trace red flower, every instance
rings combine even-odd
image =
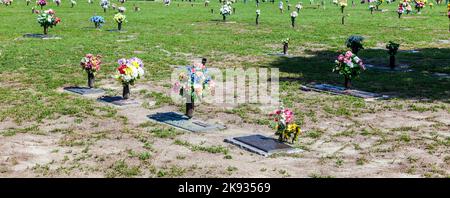
[[[127,68],[127,66],[126,65],[122,65],[118,67],[118,72],[119,70],[120,74],[125,74],[125,68]]]

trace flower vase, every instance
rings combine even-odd
[[[97,23],[93,23],[95,24],[95,28],[98,29],[99,28],[99,24]]]
[[[194,108],[195,107],[194,100],[193,96],[191,94],[191,101],[186,102],[186,116],[190,118],[194,117],[193,116]]]
[[[283,43],[283,54],[286,55],[287,55],[288,51],[288,43]]]
[[[400,19],[402,14],[403,13],[398,13],[398,18]]]
[[[341,21],[342,25],[345,25],[345,16],[342,16]]]
[[[391,55],[390,58],[390,63],[389,64],[391,69],[394,69],[395,67],[395,63],[396,61],[395,56]]]
[[[301,12],[300,11],[300,8],[297,8],[297,13]]]
[[[41,10],[43,10],[43,6],[41,4],[40,8],[41,6]]]
[[[29,6],[30,2],[27,2],[27,6]]]
[[[352,46],[351,49],[352,53],[356,55],[357,55],[360,49],[358,48],[360,47]]]
[[[48,33],[48,26],[44,26],[44,35],[47,35]]]
[[[226,15],[223,15],[223,21],[226,21]]]
[[[290,11],[290,5],[288,5],[287,8],[288,11]]]
[[[122,27],[122,22],[119,22],[118,25],[118,30],[121,31]]]
[[[351,87],[351,79],[350,78],[346,76],[345,79],[344,85],[345,89],[350,89]]]
[[[88,87],[90,88],[94,88],[95,77],[94,73],[90,72],[88,72]]]
[[[341,12],[343,15],[344,11],[345,6],[341,6]]]
[[[291,17],[291,25],[294,29],[295,25],[295,17]]]
[[[106,13],[107,9],[105,8],[103,8],[105,13]]]
[[[256,25],[260,24],[259,23],[259,15],[257,15],[256,18]]]
[[[124,84],[123,87],[123,95],[122,93],[123,99],[129,99],[130,93],[130,91],[129,84]]]
[[[202,63],[205,67],[206,66],[207,60],[206,58],[202,58]]]

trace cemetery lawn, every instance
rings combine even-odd
[[[167,7],[160,2],[129,1],[125,4],[128,23],[123,24],[124,32],[110,32],[117,27],[113,20],[114,9],[104,13],[97,0],[92,6],[81,0],[73,9],[66,0],[60,8],[51,2],[46,8],[53,8],[62,22],[48,32],[62,39],[46,40],[22,37],[28,33],[39,34],[43,31],[24,1],[15,1],[11,7],[0,6],[0,138],[0,177],[450,177],[450,78],[436,78],[435,73],[450,74],[450,43],[445,5],[424,8],[421,15],[404,15],[399,20],[396,13],[397,3],[379,6],[387,12],[376,11],[371,16],[367,4],[346,7],[346,25],[341,25],[340,9],[326,1],[326,9],[303,8],[298,16],[296,29],[290,27],[289,10],[279,14],[277,3],[261,3],[260,26],[255,26],[255,2],[234,4],[237,13],[227,17],[227,23],[222,22],[218,1],[212,1],[209,7],[204,7],[201,1],[194,2],[194,8],[187,2],[176,1]],[[305,151],[298,154],[275,155],[268,158],[253,154],[223,142],[224,138],[257,133],[274,137],[274,130],[268,127],[267,108],[260,104],[220,105],[201,105],[196,108],[195,116],[211,122],[219,121],[227,125],[227,130],[213,133],[189,133],[151,122],[145,117],[154,112],[177,111],[183,112],[183,106],[174,104],[170,99],[172,66],[188,64],[200,57],[208,57],[208,67],[227,68],[280,68],[281,99],[286,107],[293,109],[303,132],[295,146]],[[346,49],[344,43],[349,35],[361,35],[365,37],[365,49],[358,54],[367,64],[388,65],[388,56],[384,46],[391,40],[401,44],[397,58],[401,64],[410,66],[411,72],[388,72],[366,71],[352,83],[356,89],[395,96],[388,100],[366,101],[358,98],[300,91],[300,86],[312,82],[342,85],[343,79],[331,71],[335,57]],[[106,89],[108,94],[120,94],[122,86],[111,78],[119,58],[136,56],[144,60],[147,76],[131,89],[132,97],[145,101],[140,107],[126,108],[115,108],[84,97],[63,92],[62,87],[86,84],[86,73],[80,69],[79,60],[87,53],[102,54],[104,63],[97,77],[96,86]],[[270,56],[266,54],[281,51],[281,41],[290,37],[289,52],[294,58]],[[95,30],[88,19],[95,13],[105,17],[106,23],[101,30]],[[133,3],[141,8],[140,12],[133,12]],[[309,1],[304,1],[305,8],[309,6]],[[292,11],[297,1],[292,1]]]

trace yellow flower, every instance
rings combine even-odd
[[[128,67],[125,69],[125,74],[127,75],[131,75],[133,71],[132,68]]]
[[[295,131],[296,130],[298,126],[295,124],[289,124],[287,130],[290,131]]]

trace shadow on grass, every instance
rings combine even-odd
[[[438,78],[434,73],[441,73],[450,74],[450,48],[424,48],[416,49],[419,53],[410,53],[406,51],[402,51],[397,54],[397,59],[400,64],[407,64],[415,71],[409,72],[387,72],[372,70],[366,70],[357,78],[353,80],[353,84],[354,88],[365,91],[390,95],[406,99],[428,99],[449,102],[450,94],[450,78]],[[339,52],[333,51],[305,51],[306,57],[297,56],[289,58],[285,57],[279,57],[268,66],[274,68],[279,68],[281,73],[295,74],[286,78],[280,75],[280,81],[298,81],[303,84],[315,82],[316,83],[324,83],[343,86],[343,77],[331,71],[335,60]],[[367,49],[360,52],[359,56],[367,64],[375,64],[388,66],[389,60],[386,50],[378,49]]]

